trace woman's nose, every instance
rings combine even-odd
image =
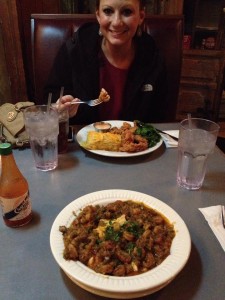
[[[113,16],[112,23],[115,27],[115,25],[120,25],[122,23],[122,19],[119,13],[115,13]]]

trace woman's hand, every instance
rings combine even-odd
[[[74,101],[79,100],[78,98],[74,98],[74,97],[70,95],[66,95],[61,98],[61,102],[59,98],[56,103],[60,105],[60,109],[65,110],[63,109],[68,109],[69,115],[70,118],[76,115],[79,105],[80,104],[71,104],[72,99]]]

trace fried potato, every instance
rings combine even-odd
[[[83,147],[90,150],[98,150],[115,151],[119,151],[119,150],[121,143],[121,135],[117,134],[113,134],[109,132],[104,133],[100,132],[93,131],[89,131],[87,135],[87,140],[83,143],[82,144]]]

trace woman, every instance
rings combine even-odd
[[[71,124],[87,124],[98,121],[107,120],[139,120],[145,122],[165,121],[166,103],[166,73],[163,61],[151,36],[141,31],[141,24],[143,23],[145,15],[145,1],[141,0],[98,0],[96,4],[96,15],[98,23],[90,23],[83,25],[65,45],[60,49],[58,54],[46,88],[46,96],[49,92],[53,93],[54,100],[57,100],[61,86],[64,86],[64,95],[60,101],[64,106],[69,108],[69,111]],[[95,107],[89,107],[88,105],[70,104],[73,99],[78,99],[86,100],[98,98],[101,88],[104,88],[110,96],[110,101]]]

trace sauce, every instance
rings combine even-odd
[[[102,132],[106,132],[110,130],[111,126],[111,124],[103,122],[96,122],[95,124],[94,122],[94,126],[96,130],[97,131]]]

